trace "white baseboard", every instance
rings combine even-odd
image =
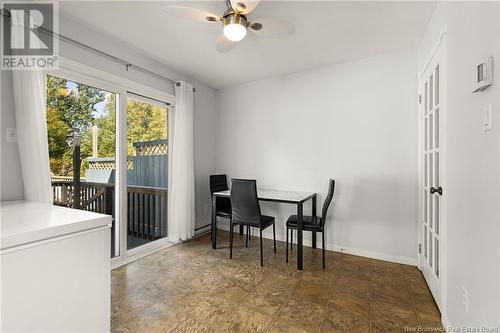
[[[388,254],[371,251],[367,250],[348,247],[342,246],[342,245],[326,243],[326,250],[344,253],[359,256],[402,264],[414,266],[417,266],[417,258],[411,258]],[[229,225],[226,223],[218,223],[218,229],[229,231]],[[277,233],[276,240],[285,242],[285,236]],[[312,247],[312,241],[308,239],[304,239],[304,246]],[[272,239],[272,233],[266,232],[263,233],[263,237],[267,239]],[[318,237],[317,242],[317,247],[322,249],[321,237]],[[296,239],[294,239],[294,244],[296,243]],[[252,235],[256,235],[254,232]]]
[[[442,325],[443,325],[446,332],[449,332],[449,330],[452,326],[451,327],[451,323],[448,319],[445,313],[443,313],[442,316]]]
[[[211,226],[212,225],[206,225],[206,226],[196,230],[195,233],[195,237],[199,236],[208,232],[210,232]]]
[[[417,259],[399,256],[371,251],[360,249],[341,246],[333,244],[326,243],[326,249],[358,256],[366,257],[368,258],[386,261],[407,265],[413,266],[417,266]]]

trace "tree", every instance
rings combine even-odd
[[[52,76],[47,76],[47,108],[52,108],[58,111],[61,118],[69,127],[75,135],[82,135],[84,131],[91,127],[93,123],[93,114],[95,111],[95,106],[105,100],[105,92],[99,89],[80,84],[75,84],[75,89],[68,89],[68,81]]]
[[[76,83],[74,89],[69,89],[67,80],[62,79],[52,76],[47,76],[47,99],[46,103],[47,117],[47,126],[49,146],[49,153],[51,172],[58,175],[72,175],[72,144],[71,135],[83,136],[88,129],[92,127],[93,121],[93,114],[95,110],[95,105],[104,101],[104,91],[91,87]]]
[[[46,111],[47,113],[47,128],[49,135],[48,134],[49,155],[53,158],[61,158],[64,154],[67,148],[67,139],[69,128],[67,124],[60,118],[58,110],[49,107]]]
[[[115,157],[116,135],[116,94],[108,93],[99,89],[66,81],[52,76],[48,76],[47,83],[47,127],[48,131],[50,163],[52,174],[72,176],[72,144],[71,135],[80,135],[81,141],[82,175],[88,167],[87,157],[92,156],[92,126],[96,125],[98,129],[98,157]],[[168,110],[156,105],[130,99],[127,104],[127,152],[129,156],[134,155],[133,143],[153,140],[164,139],[168,137]],[[96,105],[105,101],[104,109],[97,112]]]
[[[133,155],[134,153],[133,143],[153,140],[164,139],[168,138],[168,128],[167,109],[155,105],[134,100],[129,100],[127,106],[127,151],[128,155]]]

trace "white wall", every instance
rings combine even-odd
[[[337,180],[337,186],[332,208],[329,214],[326,242],[329,247],[369,256],[415,264],[417,249],[417,107],[416,51],[411,50],[263,80],[217,91],[216,160],[217,172],[226,173],[231,177],[245,177],[257,179],[259,187],[265,188],[314,191],[319,193],[318,207],[320,210],[330,176]],[[291,205],[262,204],[263,212],[278,217],[277,232],[284,238],[284,223],[288,215],[295,212]]]
[[[446,169],[447,184],[445,190],[447,224],[446,245],[446,284],[445,315],[450,324],[454,326],[462,325],[472,327],[500,325],[500,306],[499,199],[499,158],[500,67],[499,36],[500,6],[498,2],[439,2],[419,52],[420,69],[438,37],[441,29],[448,31],[446,36],[448,70],[447,81],[448,88],[446,92],[447,104],[446,138],[447,142]],[[474,67],[483,57],[495,55],[496,67],[496,83],[493,87],[481,94],[472,95],[472,84],[474,77]],[[481,131],[482,111],[488,104],[493,104],[494,129],[489,132]],[[466,313],[461,298],[463,286],[469,293],[470,313]]]
[[[196,90],[194,97],[194,123],[195,135],[194,140],[195,170],[196,210],[196,225],[200,226],[210,222],[210,210],[204,210],[205,206],[210,207],[210,197],[208,189],[208,175],[213,173],[215,169],[215,160],[213,154],[215,142],[214,128],[215,114],[215,90],[179,72],[169,68],[149,58],[127,45],[91,28],[60,17],[60,30],[61,34],[128,61],[175,80],[185,80],[195,86]],[[12,86],[11,76],[8,72],[2,80],[2,123],[1,127],[2,143],[2,179],[0,200],[22,199],[22,179],[17,148],[16,144],[3,143],[5,127],[15,127]],[[69,43],[61,42],[59,55],[82,63],[173,94],[174,90],[172,83],[148,75],[134,70],[126,71],[124,66],[93,53],[81,49]]]

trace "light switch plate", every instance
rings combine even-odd
[[[487,57],[480,62],[476,67],[475,73],[476,79],[475,85],[473,93],[476,93],[485,90],[493,84],[493,57]]]
[[[14,143],[18,141],[17,132],[16,128],[6,128],[6,141],[8,142],[12,142]]]
[[[483,131],[488,131],[492,130],[492,106],[491,104],[484,108],[483,113],[483,122],[482,127]]]

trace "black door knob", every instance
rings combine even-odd
[[[438,193],[441,197],[443,193],[443,190],[441,186],[440,186],[437,188],[431,187],[430,189],[430,193],[433,194]]]

